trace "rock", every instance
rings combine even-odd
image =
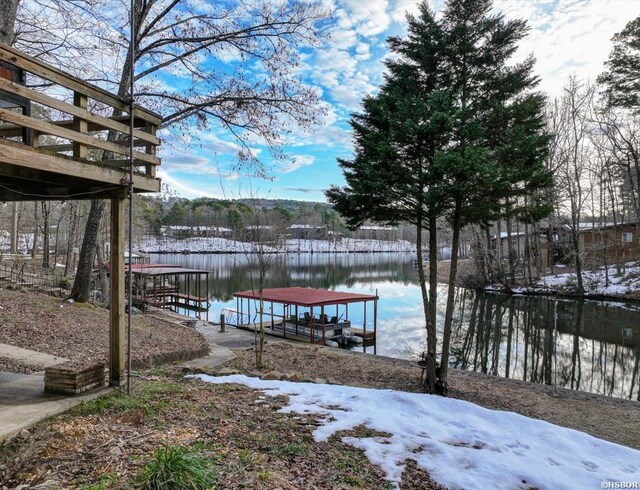
[[[109,452],[111,455],[116,456],[122,455],[122,449],[118,446],[114,446],[116,447],[111,448]]]
[[[44,482],[35,486],[31,487],[31,490],[57,490],[64,487],[58,481],[54,480],[48,480]]]
[[[23,429],[19,434],[21,438],[25,439],[29,438],[31,434],[30,433],[27,429]]]
[[[273,371],[262,375],[261,379],[266,380],[281,380],[283,377],[282,373],[281,373],[277,371]]]
[[[15,490],[26,490],[30,488],[31,487],[27,484],[21,484],[17,486],[16,485]]]
[[[319,384],[328,384],[326,380],[322,378],[315,378],[313,381],[314,383]]]
[[[201,366],[203,367],[199,367],[189,368],[189,371],[193,374],[200,374],[211,375],[212,373],[212,368],[208,366]]]
[[[217,376],[224,376],[235,375],[242,374],[236,369],[235,369],[227,367],[219,370],[214,374]]]

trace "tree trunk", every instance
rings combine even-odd
[[[17,10],[20,0],[0,0],[0,42],[10,45],[14,43],[14,32]]]
[[[43,268],[48,269],[50,268],[50,214],[51,209],[50,204],[45,201],[41,201],[41,206],[43,221],[43,259],[42,264]]]
[[[579,222],[574,222],[572,233],[572,239],[575,257],[574,258],[574,262],[576,271],[577,291],[578,294],[584,294],[584,289],[582,271],[582,260],[580,255],[579,242]]]
[[[102,301],[108,308],[110,305],[110,298],[109,281],[107,277],[107,268],[104,262],[104,243],[102,246],[98,246],[96,251],[96,255],[98,264],[100,287],[102,294]]]
[[[18,235],[19,222],[18,203],[14,202],[12,205],[11,227],[10,234],[11,232],[10,241],[10,253],[14,254],[18,254],[18,248],[19,244]]]
[[[73,249],[76,243],[76,236],[79,224],[79,210],[77,205],[72,202],[69,207],[69,224],[66,255],[64,274],[65,277],[69,277],[71,271],[73,272],[71,268],[73,257]]]
[[[35,220],[34,227],[32,247],[31,258],[35,260],[37,253],[37,249],[39,234],[39,222],[38,203],[34,201],[34,222]]]
[[[430,298],[427,289],[423,255],[422,250],[422,239],[423,225],[422,216],[419,216],[416,225],[416,234],[417,266],[419,280],[421,291],[427,334],[427,346],[425,372],[423,390],[427,393],[435,393],[436,371],[436,347],[437,335],[435,322],[431,322],[431,304],[435,302],[435,297]],[[429,238],[430,248],[429,254],[432,258],[435,248],[432,244],[435,238],[435,234]],[[433,264],[429,263],[431,272]]]
[[[457,272],[458,258],[458,252],[460,236],[461,203],[458,199],[455,206],[452,224],[453,230],[449,280],[444,326],[441,361],[440,366],[440,378],[443,383],[446,383],[447,379],[448,363],[452,325],[455,294],[455,284]]]
[[[88,302],[90,291],[91,274],[96,251],[98,233],[102,216],[106,201],[102,200],[92,200],[91,206],[78,263],[76,275],[70,297],[78,302]]]
[[[515,252],[513,247],[512,238],[512,219],[509,215],[506,219],[507,245],[508,257],[510,279],[512,285],[515,285],[515,270],[516,266],[515,261]],[[510,206],[507,202],[506,207]]]

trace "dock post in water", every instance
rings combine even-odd
[[[374,356],[377,352],[376,353],[377,339],[377,304],[378,300],[374,298],[374,310],[373,314],[374,314],[373,322],[374,340],[373,344]],[[376,291],[375,296],[378,297],[378,289],[376,289]]]

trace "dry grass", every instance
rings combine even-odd
[[[598,395],[565,389],[559,389],[556,397],[551,386],[501,378],[467,371],[451,370],[449,397],[466,400],[488,408],[511,411],[588,433],[603,439],[640,449],[640,402],[611,398]],[[346,351],[299,344],[278,342],[267,346],[265,357],[267,369],[287,373],[296,373],[302,378],[312,379],[321,378],[332,383],[375,388],[385,388],[415,392],[419,391],[420,367],[410,362]],[[237,351],[238,358],[231,362],[233,366],[243,372],[254,373],[252,351]]]
[[[32,485],[52,480],[62,488],[131,488],[136,478],[157,449],[164,447],[182,447],[212,462],[217,476],[216,489],[341,489],[362,488],[380,490],[391,488],[379,468],[369,463],[362,451],[342,443],[341,436],[363,434],[362,428],[336,434],[325,442],[314,442],[312,432],[320,422],[317,415],[286,414],[276,412],[287,402],[283,396],[258,401],[259,393],[237,385],[215,385],[185,380],[176,374],[147,372],[135,385],[135,396],[112,395],[83,405],[66,415],[57,417],[39,425],[26,435],[0,449],[0,480],[10,488],[23,482]],[[423,471],[410,464],[401,488],[411,490],[438,488]]]
[[[106,309],[88,304],[70,303],[48,295],[31,292],[0,290],[0,326],[0,342],[57,356],[88,361],[107,361],[108,349],[108,333],[109,317]],[[133,317],[132,344],[133,361],[139,361],[170,352],[204,349],[207,345],[205,339],[196,331],[149,316],[145,315]],[[12,365],[5,363],[5,369],[10,369]]]

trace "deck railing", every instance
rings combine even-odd
[[[78,161],[87,162],[123,169],[129,165],[130,105],[128,101],[107,91],[76,78],[0,42],[0,130],[0,144],[12,145],[26,145],[40,152],[62,157],[71,157]],[[156,154],[156,149],[160,142],[156,132],[161,122],[161,116],[140,107],[134,107],[134,165],[136,174],[154,178],[160,161]],[[20,83],[26,78],[27,84]]]

